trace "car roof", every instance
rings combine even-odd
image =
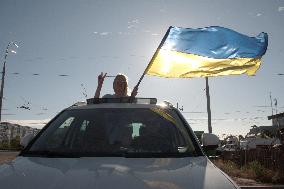
[[[134,102],[129,102],[119,101],[111,99],[105,100],[107,99],[95,99],[99,101],[97,101],[93,103],[93,99],[87,99],[87,102],[89,103],[84,102],[80,102],[76,103],[68,108],[65,108],[69,110],[74,109],[85,109],[104,108],[155,108],[172,109],[176,109],[168,102],[164,101],[163,103],[157,104],[156,105],[157,100],[155,99],[154,103],[145,101],[145,99],[153,100],[155,98],[136,98]],[[139,100],[143,99],[142,100],[142,101]]]
[[[103,108],[153,108],[157,107],[169,109],[169,108],[172,109],[172,107],[165,106],[154,104],[140,104],[122,103],[105,103],[101,104],[94,104],[88,105],[72,106],[66,109],[86,109]]]

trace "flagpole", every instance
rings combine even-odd
[[[160,48],[161,48],[167,37],[169,33],[171,28],[173,27],[171,26],[170,26],[167,31],[159,45],[151,59],[143,73],[138,82],[134,88],[138,89],[138,87],[140,84],[146,73],[150,67],[153,61],[157,56]]]
[[[207,105],[208,121],[208,132],[211,133],[212,133],[211,118],[211,112],[210,103],[210,99],[209,88],[208,77],[205,77],[206,81],[206,89]]]

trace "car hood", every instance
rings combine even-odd
[[[0,166],[0,178],[1,188],[10,189],[24,188],[25,189],[39,188],[44,189],[71,189],[75,188],[86,189],[94,189],[98,188],[111,189],[115,188],[120,189],[132,188],[139,189],[170,189],[201,188],[220,189],[237,188],[228,176],[217,168],[205,157],[165,158],[134,158],[112,157],[93,157],[71,158],[54,158],[32,157],[26,157],[18,156],[15,160]]]

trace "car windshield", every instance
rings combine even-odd
[[[28,155],[57,155],[86,156],[138,156],[136,157],[151,155],[149,156],[157,155],[165,157],[170,155],[179,156],[195,156],[197,153],[191,138],[187,127],[180,119],[174,110],[167,110],[160,108],[97,108],[95,109],[79,109],[67,110],[62,113],[54,120],[50,124],[40,135],[31,146],[26,149],[23,154]]]

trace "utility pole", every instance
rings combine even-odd
[[[270,102],[272,113],[273,116],[273,109],[272,102],[271,91],[270,93]]]
[[[13,42],[9,42],[9,43],[6,48],[4,60],[4,63],[2,73],[1,89],[0,94],[0,121],[1,123],[2,113],[2,105],[3,97],[4,85],[5,73],[6,69],[6,65],[7,57],[9,53],[9,49],[10,45],[14,45],[17,49],[18,47],[18,45],[17,44]],[[16,51],[11,51],[12,53],[16,53]]]
[[[211,133],[212,133],[211,117],[211,113],[210,102],[210,97],[209,90],[208,77],[205,77],[206,81],[206,89],[207,105],[208,121],[208,132]]]
[[[2,116],[1,118],[2,112],[2,107],[3,93],[4,85],[5,71],[6,61],[4,61],[4,64],[2,72],[1,88],[0,95],[0,123],[1,121],[1,120]]]

